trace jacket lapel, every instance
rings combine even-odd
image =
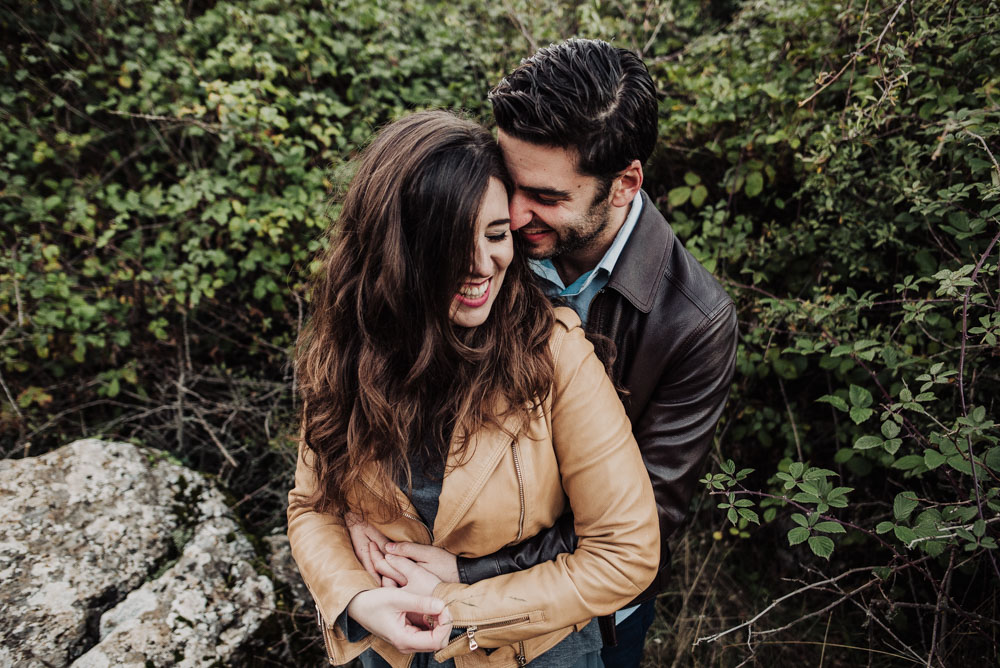
[[[652,308],[654,297],[664,274],[666,263],[675,239],[672,229],[656,208],[651,199],[644,191],[640,191],[640,195],[643,199],[643,208],[639,219],[615,266],[607,286],[622,294],[641,313],[649,313]]]
[[[481,429],[473,438],[461,460],[455,454],[457,443],[453,440],[439,502],[439,507],[434,528],[434,543],[439,544],[449,535],[469,509],[508,450],[513,439],[511,433],[516,434],[520,431],[514,418],[507,418],[502,428]]]

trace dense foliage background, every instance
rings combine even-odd
[[[294,462],[295,380],[287,360],[307,309],[303,285],[334,205],[327,204],[348,160],[380,124],[414,108],[461,107],[488,123],[487,88],[536,47],[574,35],[604,38],[642,53],[661,92],[661,145],[647,168],[646,186],[688,246],[727,286],[740,308],[741,336],[737,376],[691,525],[675,542],[676,585],[663,596],[646,658],[651,665],[958,665],[998,656],[1000,477],[996,398],[1000,387],[1000,165],[1000,2],[649,0],[645,2],[322,0],[63,1],[4,3],[0,63],[0,456],[33,456],[80,436],[101,434],[156,446],[224,483],[247,526],[258,535],[282,529],[285,496]],[[259,665],[316,665],[317,639],[308,614],[289,609],[259,642]]]

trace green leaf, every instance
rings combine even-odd
[[[850,409],[850,418],[857,424],[861,424],[869,419],[873,415],[874,411],[869,408],[863,408],[855,407]]]
[[[907,455],[893,462],[892,467],[901,470],[910,470],[922,465],[924,465],[924,457],[920,455],[913,454]]]
[[[684,205],[690,197],[692,193],[692,189],[687,186],[682,186],[671,189],[668,193],[668,202],[671,208],[675,208]]]
[[[858,450],[866,450],[881,446],[884,441],[881,437],[870,435],[860,437],[855,443],[853,447]]]
[[[918,538],[914,532],[910,529],[908,527],[896,525],[893,529],[895,537],[905,545],[910,546],[908,545]]]
[[[800,513],[792,513],[791,518],[794,522],[802,527],[809,527],[808,519]]]
[[[898,521],[902,521],[907,519],[917,507],[918,503],[915,493],[909,491],[905,491],[897,494],[894,500],[893,509],[894,518]]]
[[[816,401],[830,404],[835,408],[843,412],[847,412],[849,409],[848,405],[845,400],[838,396],[827,394],[817,399]]]
[[[754,171],[747,174],[744,187],[744,191],[747,196],[752,198],[757,196],[762,192],[764,183],[762,174],[758,171]]]
[[[813,553],[822,558],[828,559],[834,550],[834,543],[830,538],[823,536],[813,536],[808,539],[808,543]]]
[[[932,470],[936,468],[946,461],[946,457],[937,450],[929,449],[924,450],[924,463],[927,468]]]
[[[801,527],[796,527],[788,531],[787,538],[788,536],[789,545],[793,546],[806,541],[810,537],[810,533],[809,529]]]
[[[690,201],[694,207],[699,208],[703,205],[708,195],[708,189],[703,185],[698,185],[691,191]]]
[[[737,511],[739,515],[748,521],[753,523],[759,525],[760,523],[758,516],[754,511],[745,508],[741,508]]]
[[[794,462],[789,465],[788,474],[796,479],[800,477],[804,471],[805,465],[800,462]]]
[[[881,430],[886,439],[893,439],[900,433],[900,427],[894,420],[886,420],[882,422]]]
[[[857,385],[852,384],[849,389],[849,395],[852,406],[863,408],[871,406],[873,402],[872,394],[866,389]]]
[[[845,528],[840,523],[831,521],[818,522],[814,527],[815,530],[828,533],[846,533]]]
[[[877,534],[884,534],[892,530],[896,526],[892,523],[887,521],[883,521],[877,525],[875,530]]]
[[[993,447],[987,451],[983,459],[986,466],[995,471],[1000,472],[1000,447]]]
[[[691,172],[686,172],[684,176],[684,180],[687,185],[692,187],[698,185],[701,181],[700,176]]]

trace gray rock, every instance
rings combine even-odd
[[[75,665],[199,665],[226,661],[275,609],[271,582],[252,568],[253,550],[234,522],[221,495],[204,477],[167,460],[161,453],[126,444],[84,439],[36,458],[0,461],[0,646],[0,666],[66,666],[79,657]]]

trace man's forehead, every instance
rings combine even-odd
[[[575,185],[579,180],[588,178],[578,170],[579,152],[573,147],[564,147],[547,145],[530,142],[509,135],[500,130],[498,134],[498,140],[508,167],[521,187],[530,186],[533,190],[554,189],[558,190]]]

